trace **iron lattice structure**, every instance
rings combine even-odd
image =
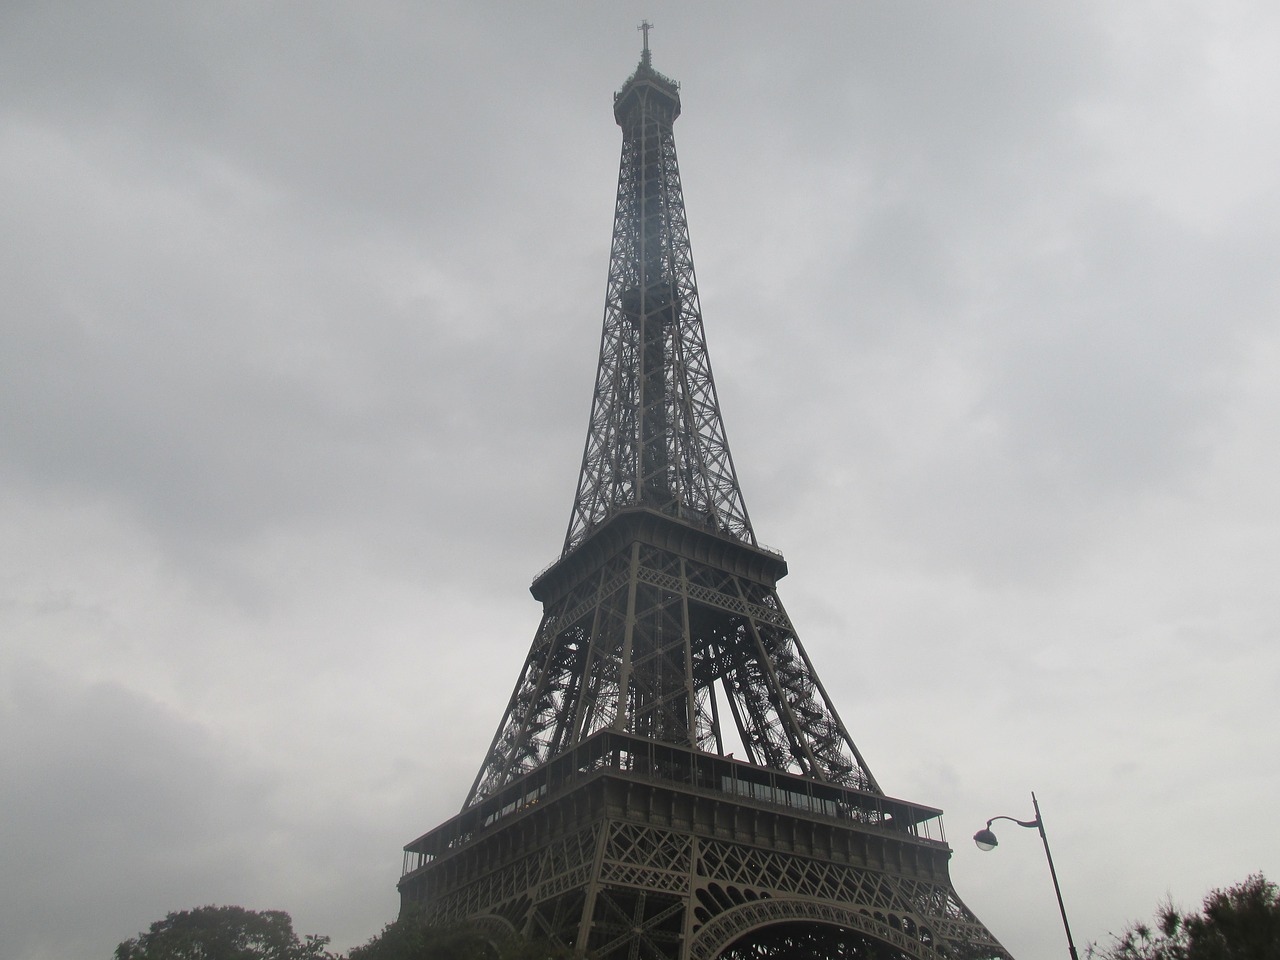
[[[470,919],[500,934],[520,931],[598,958],[709,960],[718,956],[996,958],[1008,955],[953,891],[939,811],[887,797],[872,775],[817,677],[775,589],[786,560],[757,543],[731,459],[707,353],[673,134],[681,103],[677,84],[652,69],[647,43],[640,64],[614,99],[623,140],[600,358],[582,467],[563,553],[531,586],[544,615],[497,732],[459,816],[407,845],[401,904],[442,923]]]
[[[615,101],[615,118],[624,131],[599,367],[581,474],[564,551],[566,555],[621,508],[643,505],[754,544],[755,540],[729,451],[706,348],[673,132],[681,108],[676,84],[652,70],[647,57]]]

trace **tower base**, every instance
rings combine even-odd
[[[406,846],[404,873],[399,883],[402,914],[416,910],[426,922],[475,922],[498,936],[515,932],[603,960],[712,960],[718,956],[852,957],[989,960],[1009,955],[956,895],[948,874],[951,851],[941,833],[941,811],[621,733],[603,730]]]

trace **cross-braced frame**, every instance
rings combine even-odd
[[[544,612],[510,698],[460,815],[407,846],[401,903],[435,922],[471,921],[498,933],[514,931],[601,960],[791,960],[800,956],[879,960],[1007,960],[1007,953],[958,898],[950,882],[939,811],[885,796],[822,685],[776,590],[787,562],[756,541],[729,451],[705,341],[673,134],[681,102],[676,84],[652,69],[647,44],[640,65],[614,101],[623,140],[600,354],[580,475],[562,554],[531,586]]]

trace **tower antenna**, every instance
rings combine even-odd
[[[651,59],[648,39],[649,31],[653,28],[653,24],[646,19],[636,28],[643,33],[643,39],[642,62],[645,66],[650,66]]]

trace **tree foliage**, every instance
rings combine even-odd
[[[282,911],[254,911],[235,906],[205,906],[196,909],[170,913],[163,919],[152,924],[147,932],[119,944],[115,952],[115,960],[335,960],[325,949],[329,937],[307,936],[304,942],[295,934],[289,914]]]
[[[1088,954],[1101,960],[1280,960],[1280,890],[1259,872],[1227,890],[1215,890],[1208,895],[1199,911],[1184,913],[1168,902],[1159,907],[1153,924],[1135,923],[1113,938],[1113,944],[1104,948],[1092,945]]]
[[[439,925],[424,924],[417,917],[405,916],[388,925],[366,944],[353,948],[348,955],[349,960],[569,960],[571,951],[539,941],[517,936],[506,937],[496,942],[478,928],[471,924]]]
[[[326,950],[330,938],[311,935],[301,939],[295,934],[290,916],[282,911],[257,912],[236,906],[208,906],[169,914],[137,937],[118,944],[114,960],[344,960]],[[345,960],[571,960],[573,951],[516,935],[496,940],[473,924],[429,925],[410,915],[392,922],[365,944],[352,949]]]

